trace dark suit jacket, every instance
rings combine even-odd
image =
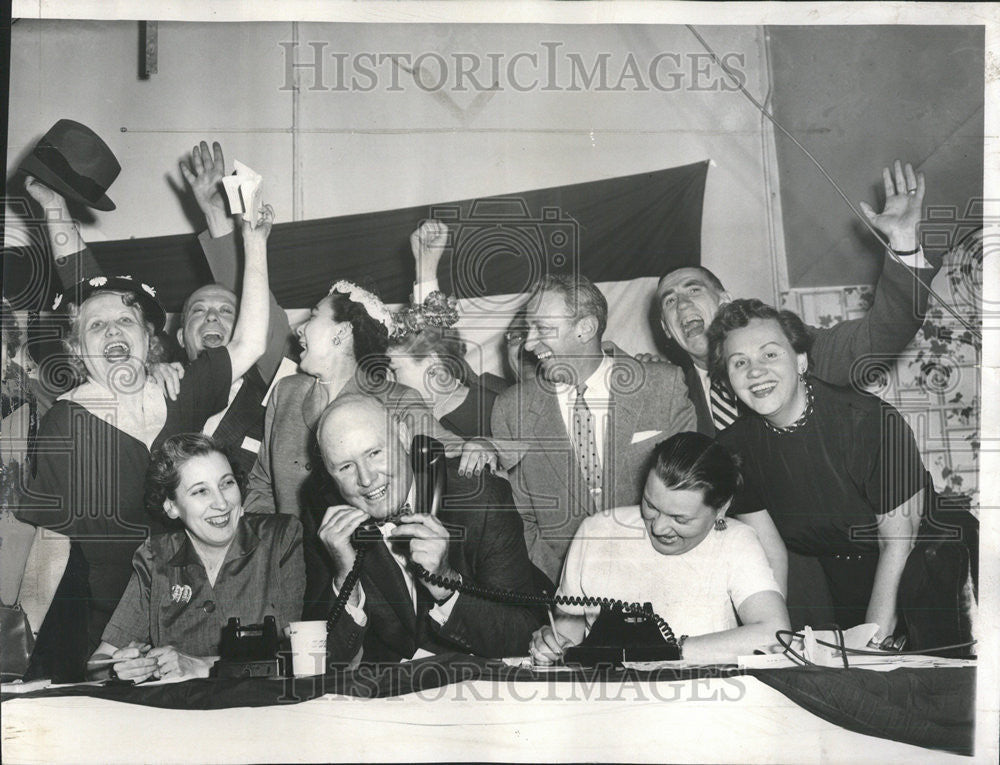
[[[261,376],[256,367],[253,367],[243,375],[243,384],[213,433],[213,437],[228,448],[231,454],[238,462],[244,476],[249,476],[257,459],[257,453],[264,436],[264,416],[266,409],[262,403],[270,385]]]
[[[362,662],[394,662],[411,657],[418,647],[434,653],[459,651],[487,657],[525,655],[533,631],[542,624],[546,611],[511,603],[499,603],[459,593],[448,620],[441,626],[428,615],[434,603],[417,579],[417,609],[415,613],[401,570],[384,544],[374,544],[362,560],[361,584],[365,594],[366,627],[360,627],[345,610],[328,636],[328,659],[335,664],[348,663],[362,648]],[[447,490],[438,517],[451,533],[449,563],[465,582],[495,589],[537,594],[525,545],[520,517],[515,509],[507,482],[488,473],[474,479],[458,477],[458,460],[448,460]],[[305,614],[307,619],[325,619],[333,603],[332,573],[326,552],[316,533],[319,512],[303,512],[302,520],[306,530],[306,558],[307,584]]]
[[[552,581],[558,582],[563,559],[582,519],[594,511],[592,499],[578,488],[583,486],[579,464],[560,412],[558,398],[550,383],[532,378],[504,391],[494,405],[492,425],[495,437],[523,442],[528,450],[520,463],[509,472],[516,505],[524,523],[525,537],[530,558]],[[666,363],[642,364],[613,346],[614,368],[610,376],[611,410],[604,461],[606,508],[638,504],[654,446],[675,433],[695,429],[695,410],[687,396],[680,368]]]
[[[936,271],[932,268],[913,270],[887,257],[885,264],[876,286],[872,305],[866,316],[840,322],[830,327],[807,327],[812,343],[809,355],[811,375],[832,385],[849,386],[855,380],[865,377],[853,368],[862,360],[895,362],[895,358],[910,342],[923,324],[929,298],[929,285]],[[698,431],[714,437],[716,431],[702,385],[688,357],[683,364],[689,397],[697,412]]]

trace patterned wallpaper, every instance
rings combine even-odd
[[[938,491],[944,494],[965,494],[971,496],[974,513],[978,504],[978,465],[980,423],[981,299],[982,277],[982,229],[975,230],[945,256],[943,265],[931,282],[932,293],[925,322],[909,346],[895,360],[870,360],[857,369],[862,387],[892,404],[903,413],[915,434]],[[809,324],[820,327],[864,315],[872,303],[872,288],[867,286],[796,289],[781,293],[781,306],[799,314]]]

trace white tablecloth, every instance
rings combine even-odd
[[[496,760],[525,762],[570,761],[831,763],[842,762],[970,763],[970,759],[854,733],[821,720],[751,676],[688,681],[607,683],[553,682],[521,683],[471,681],[420,693],[374,700],[328,696],[299,704],[206,711],[185,711],[153,708],[86,697],[16,699],[2,703],[3,763],[254,762]]]

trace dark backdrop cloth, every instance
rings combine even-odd
[[[618,178],[522,192],[499,198],[476,199],[275,225],[269,241],[269,267],[272,290],[283,308],[311,308],[327,291],[334,278],[351,279],[375,290],[387,302],[406,302],[415,276],[408,238],[422,220],[433,216],[449,224],[451,257],[442,260],[441,288],[461,298],[524,292],[544,273],[571,273],[576,269],[594,281],[617,281],[660,275],[670,267],[699,264],[703,198],[708,161]],[[155,287],[166,310],[179,312],[187,295],[212,279],[194,234],[94,243],[91,248],[106,274],[128,273]],[[4,292],[19,310],[47,310],[58,290],[44,245],[4,252]]]
[[[975,710],[975,667],[902,668],[884,672],[861,669],[833,669],[822,667],[798,667],[778,670],[752,670],[748,673],[782,693],[800,706],[823,719],[854,732],[965,755],[973,754]]]

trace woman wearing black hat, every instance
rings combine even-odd
[[[65,681],[82,680],[87,656],[93,651],[130,577],[132,554],[149,532],[152,520],[144,510],[144,479],[151,449],[174,434],[201,430],[207,418],[226,406],[231,382],[246,372],[265,350],[268,296],[266,242],[274,215],[268,206],[255,224],[243,223],[245,256],[242,309],[229,345],[209,350],[186,370],[177,399],[171,402],[145,372],[151,336],[164,325],[165,315],[152,288],[127,276],[90,278],[58,297],[53,308],[67,311],[70,325],[66,345],[86,373],[87,381],[60,397],[44,417],[39,428],[40,451],[36,475],[19,518],[69,536],[73,543],[69,564],[39,635],[29,675]]]

